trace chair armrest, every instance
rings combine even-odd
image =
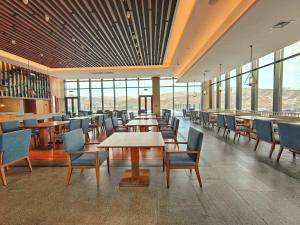
[[[184,150],[186,151],[166,151],[167,156],[169,154],[195,154],[196,155],[200,153],[200,151]]]
[[[182,142],[179,141],[175,142],[165,142],[165,144],[187,144],[187,142]]]

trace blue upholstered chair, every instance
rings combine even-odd
[[[79,119],[71,119],[70,122],[69,130],[71,131],[74,130],[82,128],[81,127],[81,123]]]
[[[175,117],[174,122],[174,124],[171,130],[161,130],[161,132],[163,139],[169,140],[170,139],[174,140],[176,145],[177,145],[178,148],[180,146],[177,143],[177,137],[179,126],[180,119],[179,121],[179,119]]]
[[[119,124],[118,122],[118,118],[116,117],[112,117],[112,121],[115,133],[116,132],[128,132],[128,128],[124,126]]]
[[[236,121],[235,116],[231,115],[227,115],[225,116],[226,120],[227,130],[226,139],[231,130],[232,131],[235,132],[234,138],[233,141],[235,141],[237,135],[239,135],[240,138],[240,133],[244,133],[248,134],[249,139],[250,141],[250,135],[252,132],[252,130],[250,128],[246,127],[245,126],[241,124],[237,124]]]
[[[39,139],[39,129],[31,129],[32,131],[32,136],[34,139],[34,143],[36,147]],[[34,119],[27,119],[23,120],[23,123],[25,126],[34,125],[38,123],[37,119],[33,118]],[[49,132],[50,136],[50,140],[52,140],[51,133],[52,132]]]
[[[54,116],[52,116],[52,121],[62,121],[62,116],[56,115]]]
[[[84,151],[84,142],[82,129],[77,129],[63,134],[64,149],[68,156],[68,167],[67,184],[70,184],[70,181],[73,169],[81,169],[81,170],[85,168],[90,169],[95,169],[96,173],[96,179],[97,187],[99,187],[99,168],[104,161],[107,161],[107,168],[109,174],[109,154],[108,150],[94,150]]]
[[[209,112],[203,112],[202,115],[203,115],[203,119],[204,125],[212,125],[213,128],[217,122],[215,118],[210,116]]]
[[[108,137],[112,134],[114,133],[114,127],[112,122],[112,118],[107,118],[106,120],[105,118],[104,124],[106,136]]]
[[[19,130],[20,122],[17,120],[13,121],[11,121],[1,122],[1,128],[3,133],[5,133]]]
[[[131,112],[129,114],[130,119],[133,120],[134,118],[134,114],[135,113]]]
[[[190,172],[193,168],[195,170],[200,187],[202,187],[202,184],[198,166],[199,162],[200,155],[203,138],[203,133],[198,130],[194,128],[190,127],[189,129],[188,136],[188,141],[186,142],[176,142],[179,144],[185,144],[187,145],[186,150],[182,151],[165,151],[164,154],[164,167],[166,167],[167,177],[166,175],[167,181],[167,186],[169,189],[170,179],[170,170],[173,169],[190,169]]]
[[[173,129],[175,125],[176,117],[173,116],[171,120],[171,123],[169,124],[163,124],[159,125],[159,129],[160,131],[165,130],[172,130]]]
[[[99,115],[95,116],[93,119],[92,117],[91,124],[89,124],[89,129],[91,129],[94,135],[95,134],[99,135],[100,134],[100,130],[102,125],[102,123],[101,119]]]
[[[4,168],[6,168],[10,165],[17,161],[25,159],[27,163],[30,170],[31,171],[33,170],[32,169],[30,161],[28,155],[29,147],[31,136],[31,132],[30,128],[25,130],[21,130],[4,133],[0,136],[0,169],[2,181],[4,185],[7,185]]]
[[[217,117],[217,125],[218,129],[217,133],[219,133],[220,129],[222,128],[224,129],[223,136],[224,136],[227,129],[226,123],[225,120],[225,116],[222,114],[218,114]]]
[[[62,121],[68,121],[70,119],[70,115],[68,114],[64,115],[62,115]]]
[[[255,152],[260,141],[264,141],[272,144],[271,147],[269,155],[269,158],[273,157],[272,156],[272,154],[275,148],[275,145],[280,143],[279,137],[278,135],[274,133],[273,125],[272,121],[268,120],[264,120],[256,119],[254,121],[254,125],[256,129],[256,142],[254,150]]]
[[[90,141],[89,132],[90,131],[89,127],[89,123],[90,119],[88,118],[84,118],[86,119],[81,119],[80,122],[81,122],[81,126],[83,133],[84,133],[86,142]]]
[[[298,124],[283,123],[279,123],[278,126],[280,141],[280,149],[277,157],[277,161],[279,161],[280,158],[283,150],[285,148],[292,152],[295,159],[296,155],[296,154],[300,154],[300,125]]]

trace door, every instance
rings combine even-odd
[[[139,96],[139,102],[138,100],[139,106],[139,114],[142,113],[153,113],[153,102],[152,95],[143,95]]]
[[[72,116],[74,116],[78,114],[78,98],[76,97],[66,97],[65,100],[66,114],[68,114]]]

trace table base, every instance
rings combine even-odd
[[[119,186],[122,187],[144,187],[149,186],[149,175],[150,173],[148,169],[142,169],[140,170],[139,171],[139,176],[136,177],[132,175],[132,170],[125,170],[122,176]]]

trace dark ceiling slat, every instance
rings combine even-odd
[[[162,65],[177,0],[59,0],[30,0],[27,6],[22,1],[0,0],[0,48],[20,56],[54,68],[59,67],[110,66],[153,65]],[[128,19],[126,14],[129,9],[132,16]],[[49,15],[50,21],[45,21],[45,14]],[[18,44],[12,45],[11,40],[15,40]]]

